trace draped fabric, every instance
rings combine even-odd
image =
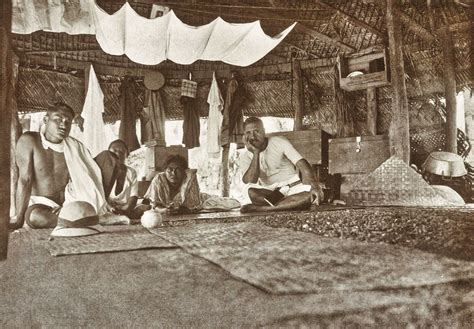
[[[14,33],[27,34],[40,30],[59,32],[65,32],[71,34],[95,34],[98,42],[104,52],[113,55],[126,55],[134,62],[147,65],[155,65],[167,59],[179,64],[187,65],[199,60],[219,61],[238,66],[249,66],[262,58],[280,43],[293,28],[295,23],[273,38],[265,34],[260,25],[260,20],[249,23],[228,23],[219,17],[208,24],[196,27],[185,24],[171,11],[161,17],[150,19],[140,16],[127,2],[114,14],[110,15],[103,10],[92,0],[71,0],[65,1],[31,0],[13,0],[13,21],[12,28]]]
[[[141,147],[140,146],[136,133],[137,108],[135,100],[135,96],[136,92],[135,84],[133,79],[129,77],[125,77],[125,78],[121,85],[120,90],[120,99],[121,115],[120,117],[121,121],[119,131],[119,138],[123,140],[127,145],[131,153],[133,151]]]
[[[216,80],[215,73],[213,73],[213,77],[210,89],[208,96],[207,101],[209,105],[208,126],[207,135],[207,151],[210,157],[218,157],[221,149],[220,142],[220,132],[222,121],[222,112],[224,101],[220,91]]]
[[[159,90],[155,91],[146,89],[145,93],[145,97],[143,110],[140,114],[141,132],[141,143],[144,144],[148,142],[156,142],[157,145],[166,145],[165,138],[165,110]]]
[[[49,148],[64,155],[70,178],[65,190],[65,203],[77,201],[85,201],[93,205],[98,214],[102,214],[106,211],[105,207],[106,203],[101,170],[90,154],[86,147],[80,142],[71,137],[67,137],[60,143],[50,143],[44,136],[44,127],[40,133],[43,148],[47,149]]]
[[[242,105],[245,100],[245,96],[239,85],[238,81],[233,77],[228,84],[225,103],[224,107],[221,134],[221,145],[223,146],[232,143],[236,143],[238,148],[244,148],[243,137],[243,120]]]
[[[195,98],[185,97],[187,96],[182,96],[180,99],[183,109],[184,118],[183,123],[183,138],[182,143],[189,149],[200,146],[199,138],[200,132],[199,111],[195,104]]]
[[[99,82],[95,73],[93,66],[91,65],[89,74],[88,89],[81,116],[84,120],[83,126],[84,130],[81,136],[77,131],[74,133],[81,137],[80,139],[90,151],[92,156],[95,156],[107,148],[107,146],[104,131],[103,112],[104,114],[104,95],[100,87]]]
[[[56,32],[65,32],[69,34],[95,34],[95,27],[92,13],[96,7],[93,0],[69,0],[65,1],[37,0],[12,0],[12,30],[14,33],[27,34],[40,30]]]

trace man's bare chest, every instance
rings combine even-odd
[[[49,149],[47,150],[42,150],[36,153],[34,159],[35,175],[36,173],[37,178],[52,179],[60,182],[64,182],[68,180],[69,176],[68,170],[65,158],[63,153],[56,152]]]

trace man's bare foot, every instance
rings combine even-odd
[[[264,206],[252,204],[245,204],[247,205],[243,205],[240,209],[240,212],[243,213],[261,212],[271,210],[269,206]]]
[[[30,206],[27,210],[25,214],[25,220],[28,225],[33,228],[53,228],[56,226],[58,219],[58,215],[53,212],[53,208],[42,204],[37,204]]]

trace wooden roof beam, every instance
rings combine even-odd
[[[379,30],[363,21],[346,13],[335,7],[321,0],[317,0],[314,2],[329,10],[335,11],[335,12],[339,14],[345,18],[353,24],[361,28],[365,29],[374,34],[385,40],[386,36],[384,32]]]
[[[54,67],[54,63],[60,67],[65,67],[76,70],[86,70],[92,63],[96,73],[101,75],[118,76],[131,76],[140,78],[144,76],[145,72],[152,70],[159,70],[168,79],[180,79],[187,78],[189,71],[164,70],[159,68],[135,67],[136,68],[117,67],[89,62],[57,58],[56,61],[50,57],[32,55],[21,58],[21,63],[28,61],[34,64]],[[291,63],[277,63],[256,67],[244,67],[238,69],[239,73],[244,77],[256,76],[262,74],[263,70],[266,74],[274,74],[291,73]],[[326,59],[326,58],[317,59],[301,60],[301,69],[314,68],[325,68],[335,65],[335,58]],[[204,70],[193,70],[193,80],[212,80],[212,71]],[[230,78],[232,72],[237,69],[230,69],[217,70],[216,74],[219,78],[224,77]]]
[[[317,55],[302,48],[294,44],[287,41],[282,41],[282,44],[284,44],[289,47],[292,48],[296,49],[309,55],[310,57],[315,58],[320,58]]]
[[[401,23],[410,31],[417,35],[417,36],[430,43],[435,41],[436,39],[434,35],[424,27],[415,21],[410,17],[406,14],[398,10],[396,10],[396,15],[398,15]]]
[[[298,23],[295,28],[296,32],[304,33],[309,35],[316,39],[318,39],[328,44],[341,50],[346,53],[351,53],[355,51],[355,48],[352,47],[327,35],[306,26],[300,23]]]

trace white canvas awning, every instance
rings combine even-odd
[[[126,55],[134,62],[146,65],[155,65],[167,59],[179,64],[187,65],[199,60],[219,61],[238,66],[248,66],[261,59],[281,42],[294,27],[295,23],[274,37],[267,36],[262,29],[259,21],[235,24],[226,22],[219,17],[208,24],[196,27],[185,24],[171,11],[161,17],[151,19],[140,16],[127,1],[116,13],[110,15],[104,11],[92,0],[74,0],[58,3],[49,1],[41,6],[39,1],[19,0],[12,0],[14,10],[12,28],[13,33],[26,34],[41,30],[74,34],[94,34],[103,51],[112,55]]]

